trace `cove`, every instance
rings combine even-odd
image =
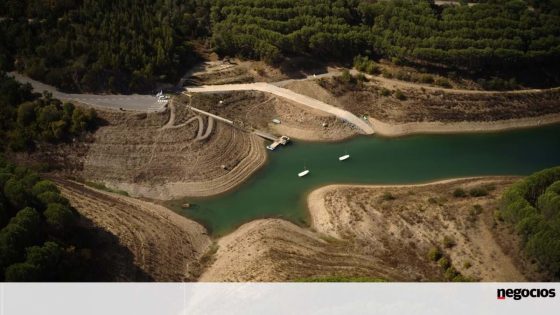
[[[487,175],[527,175],[535,171],[560,164],[560,125],[495,133],[475,134],[418,135],[399,138],[361,137],[338,143],[313,143],[298,141],[269,153],[267,164],[237,189],[215,197],[200,199],[190,198],[168,202],[166,205],[178,213],[202,223],[215,236],[224,235],[239,226],[254,219],[276,217],[283,218],[299,224],[306,224],[308,215],[306,201],[307,194],[315,188],[329,184],[395,184],[424,182],[448,178]],[[311,173],[302,179],[296,176],[306,166]],[[341,162],[337,158],[346,153],[352,155],[348,160]],[[183,210],[181,206],[185,201],[194,205]]]

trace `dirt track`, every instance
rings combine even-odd
[[[311,141],[329,141],[345,139],[358,133],[350,124],[344,122],[332,115],[318,110],[311,109],[303,105],[257,91],[240,91],[238,92],[227,92],[216,94],[195,93],[189,98],[184,97],[182,101],[195,107],[218,115],[241,125],[247,129],[256,129],[279,135],[286,135],[293,139]],[[278,119],[282,122],[278,124],[273,123],[272,119]]]
[[[236,84],[214,85],[208,85],[200,87],[189,87],[187,92],[196,93],[212,93],[219,92],[244,91],[251,90],[269,93],[309,107],[313,109],[322,111],[333,115],[356,126],[362,133],[369,134],[373,134],[374,132],[373,127],[363,120],[357,117],[352,113],[328,104],[305,95],[299,94],[287,89],[263,82],[259,82],[257,83]]]
[[[77,183],[66,180],[57,179],[56,182],[63,194],[82,215],[89,219],[97,226],[101,227],[117,237],[119,243],[129,249],[134,257],[134,264],[157,281],[192,281],[196,279],[201,268],[199,261],[209,248],[211,241],[204,228],[199,224],[174,213],[168,209],[158,205],[132,198],[99,191]],[[119,270],[120,280],[129,281],[141,281],[129,270]],[[117,252],[117,261],[119,256]]]

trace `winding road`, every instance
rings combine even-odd
[[[234,91],[245,91],[250,90],[259,91],[272,94],[293,101],[311,108],[331,114],[351,124],[366,134],[373,134],[375,129],[367,122],[361,119],[355,115],[347,111],[312,98],[275,85],[263,82],[258,82],[256,83],[235,84],[215,85],[208,85],[196,87],[188,87],[186,91],[196,93],[216,93]]]

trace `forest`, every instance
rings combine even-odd
[[[211,10],[212,29],[212,42],[218,53],[265,60],[271,63],[278,62],[289,56],[304,54],[325,60],[349,61],[358,55],[368,56],[374,59],[385,58],[398,63],[456,69],[479,77],[489,77],[496,74],[511,75],[536,74],[536,79],[547,86],[559,83],[558,71],[560,62],[560,4],[556,1],[539,1],[503,0],[479,1],[475,6],[437,6],[427,0],[368,1],[348,0],[335,1],[253,0],[228,1],[215,0]]]
[[[43,81],[67,91],[80,92],[118,92],[147,91],[154,88],[156,82],[175,82],[196,59],[190,40],[204,36],[207,30],[206,18],[208,7],[205,0],[119,0],[82,0],[78,1],[62,0],[51,1],[33,0],[7,0],[0,3],[0,12],[7,12],[0,22],[0,71],[18,70],[37,80]]]
[[[522,237],[526,253],[537,260],[543,267],[553,275],[556,280],[560,279],[560,167],[555,167],[538,172],[514,184],[504,193],[501,210],[499,215],[506,220],[514,224],[517,231]]]
[[[61,196],[59,190],[52,182],[42,179],[34,172],[24,167],[18,167],[5,161],[0,158],[0,281],[12,282],[17,281],[93,281],[99,276],[93,264],[91,252],[91,245],[83,239],[83,234],[78,226],[79,215],[70,205],[67,199]]]
[[[91,108],[87,109],[76,107],[71,103],[64,103],[51,97],[49,93],[41,95],[32,93],[30,85],[22,85],[4,73],[0,73],[0,137],[5,140],[0,145],[0,152],[7,147],[13,151],[30,151],[34,149],[36,144],[40,142],[52,143],[67,142],[84,134],[95,130],[99,122],[95,110]]]
[[[368,1],[364,0],[128,0],[82,0],[78,1],[6,0],[0,5],[0,33],[0,71],[16,70],[67,91],[94,92],[150,92],[158,82],[176,83],[179,77],[198,60],[197,44],[212,49],[222,56],[234,56],[277,64],[294,56],[307,56],[327,62],[350,62],[359,55],[374,59],[385,58],[394,62],[433,68],[439,71],[449,69],[477,78],[486,79],[497,76],[544,87],[560,84],[560,3],[555,0],[478,0],[473,6],[461,5],[438,6],[431,0]]]
[[[52,182],[42,179],[38,174],[26,167],[14,165],[8,162],[0,154],[0,281],[95,281],[109,278],[100,263],[100,258],[92,254],[94,248],[98,245],[96,237],[80,224],[80,215],[71,206]],[[63,103],[47,94],[39,95],[31,92],[31,86],[20,84],[4,73],[0,73],[0,138],[4,140],[0,144],[0,152],[21,151],[33,151],[37,144],[66,142],[82,136],[97,127],[96,112],[92,109],[84,109],[76,107],[70,103]]]

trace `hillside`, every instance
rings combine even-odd
[[[443,73],[485,81],[497,80],[541,87],[559,85],[558,68],[560,53],[560,9],[555,1],[477,1],[475,6],[437,5],[428,0],[378,1],[352,0],[337,1],[255,0],[228,1],[222,0],[159,1],[131,0],[117,2],[105,0],[71,2],[63,1],[38,2],[25,0],[3,2],[0,30],[4,35],[0,41],[0,71],[16,70],[67,91],[95,92],[114,92],[153,91],[156,86],[176,84],[184,73],[201,57],[207,57],[214,51],[217,55],[267,61],[284,72],[293,71],[293,64],[327,63],[348,64],[359,54],[377,60],[383,58],[397,65],[407,64],[435,73]]]

